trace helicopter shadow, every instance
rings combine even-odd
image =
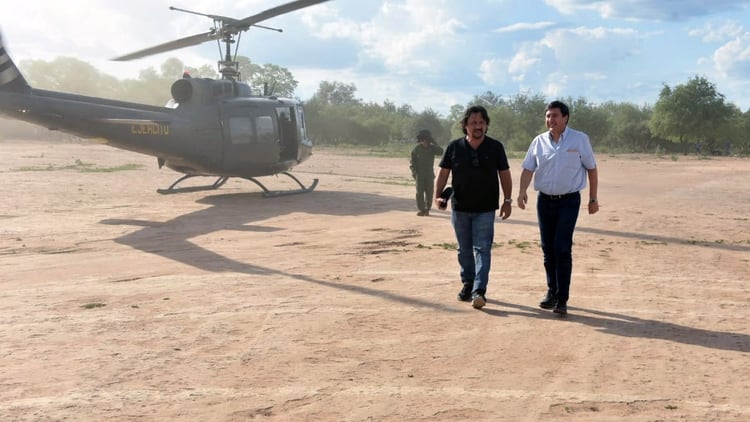
[[[513,315],[543,319],[554,319],[591,326],[601,332],[624,337],[655,339],[714,349],[745,353],[750,353],[750,335],[734,332],[709,330],[690,327],[663,321],[650,320],[622,314],[578,307],[568,307],[570,313],[563,317],[548,311],[529,306],[489,299],[488,302],[501,307],[515,309],[510,311],[502,310],[493,310],[492,315],[505,317]]]
[[[100,224],[140,226],[140,229],[114,239],[117,243],[209,272],[234,272],[251,275],[288,277],[302,281],[340,290],[369,295],[409,305],[449,312],[457,312],[450,307],[409,296],[386,292],[362,286],[352,286],[315,278],[299,273],[289,273],[267,266],[238,261],[201,247],[190,240],[219,231],[233,231],[270,233],[284,230],[283,228],[253,224],[254,221],[260,221],[297,211],[333,217],[373,214],[395,210],[402,211],[412,210],[413,200],[370,193],[331,191],[317,191],[307,194],[265,199],[258,193],[221,194],[206,197],[196,202],[211,205],[207,208],[179,216],[163,222],[134,219],[101,219]]]

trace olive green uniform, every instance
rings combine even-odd
[[[428,214],[432,204],[434,189],[434,158],[443,154],[443,149],[433,141],[424,146],[418,143],[414,148],[411,153],[410,167],[412,175],[416,182],[416,203],[421,216]]]

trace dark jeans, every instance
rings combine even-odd
[[[548,294],[554,295],[561,301],[567,301],[569,297],[569,288],[571,280],[572,266],[572,254],[573,234],[577,220],[581,201],[580,194],[576,192],[557,199],[540,193],[537,202],[537,211],[541,240],[548,290]]]

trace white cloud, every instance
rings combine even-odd
[[[498,85],[507,81],[509,64],[508,60],[502,59],[487,59],[482,61],[479,67],[479,72],[481,80],[486,84],[491,85]]]
[[[713,56],[715,68],[721,76],[726,77],[750,78],[750,33],[744,33],[743,35],[732,40],[722,46],[716,50]]]
[[[545,0],[545,3],[564,14],[573,15],[583,11],[593,12],[606,19],[618,19],[656,21],[682,21],[695,17],[705,16],[715,13],[737,10],[741,10],[747,7],[747,2],[743,0],[686,0],[676,1],[654,0]]]
[[[623,29],[593,28],[579,27],[570,29],[559,29],[548,32],[544,37],[537,41],[523,44],[516,53],[510,62],[508,70],[518,80],[527,80],[531,74],[546,75],[550,70],[572,75],[581,74],[580,68],[589,73],[606,74],[616,62],[638,53],[639,36],[633,30]]]
[[[555,25],[555,22],[545,21],[540,22],[528,23],[522,22],[516,23],[495,29],[494,32],[501,33],[507,33],[523,31],[537,30],[541,30],[546,29]]]
[[[547,76],[547,80],[541,91],[549,98],[561,98],[567,95],[570,89],[569,84],[570,80],[569,75],[558,72],[552,72]]]
[[[547,65],[551,60],[548,55],[545,61],[545,53],[550,51],[547,46],[540,43],[527,43],[514,55],[508,64],[508,73],[513,74],[522,80],[524,79],[523,75],[530,72],[534,71],[535,69],[540,70],[544,61]]]
[[[583,76],[583,79],[594,81],[606,80],[608,78],[607,74],[594,72],[584,72],[582,76]]]
[[[741,24],[735,21],[728,20],[722,23],[712,22],[708,22],[701,28],[691,30],[687,33],[691,36],[699,37],[705,42],[710,43],[721,42],[741,36],[745,32]]]
[[[332,20],[330,14],[325,17],[326,23],[319,23],[318,36],[325,38],[338,38],[354,41],[360,46],[363,59],[381,63],[390,71],[402,74],[429,71],[434,65],[434,52],[438,49],[442,51],[455,49],[459,43],[457,33],[463,31],[463,25],[450,10],[446,1],[408,0],[403,2],[385,2],[379,9],[376,15],[367,21],[358,22],[339,16]],[[323,15],[319,12],[315,17],[323,19]],[[309,23],[314,26],[311,19]]]

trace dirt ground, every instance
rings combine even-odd
[[[567,318],[536,307],[545,289],[534,209],[513,208],[511,219],[497,222],[487,306],[480,312],[455,299],[460,287],[453,234],[448,212],[434,211],[430,217],[417,217],[407,159],[352,157],[321,150],[294,171],[302,181],[321,180],[313,194],[264,199],[254,183],[232,179],[217,191],[161,195],[155,189],[168,186],[179,175],[156,166],[156,159],[100,145],[14,141],[1,143],[0,173],[0,420],[5,421],[465,421],[748,421],[750,413],[750,159],[599,155],[601,212],[593,217],[582,211],[575,237],[573,280]],[[86,167],[109,168],[142,163],[142,168],[108,172],[81,172]],[[271,189],[293,187],[287,178],[262,178]],[[517,197],[520,159],[511,162]]]

